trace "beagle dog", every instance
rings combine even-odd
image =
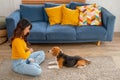
[[[54,68],[60,69],[61,68],[64,66],[69,67],[75,67],[80,68],[89,64],[90,64],[90,61],[87,60],[79,56],[71,56],[64,54],[62,50],[61,51],[60,47],[56,47],[58,46],[54,47],[50,50],[47,52],[50,53],[54,56],[55,56],[55,58],[56,60],[52,62],[47,63],[51,66],[48,66],[49,69]],[[52,64],[56,64],[57,65],[52,65]]]

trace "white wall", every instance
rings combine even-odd
[[[0,16],[7,16],[12,12],[17,9],[19,9],[19,5],[21,4],[21,0],[0,0]]]
[[[104,7],[109,10],[112,14],[116,16],[115,28],[114,32],[120,32],[120,10],[119,12],[120,8],[120,3],[119,5],[120,1],[118,0],[86,0],[86,3],[97,3],[99,5]],[[7,16],[13,11],[19,8],[20,3],[21,5],[21,0],[0,0],[0,16]]]
[[[86,0],[86,3],[96,3],[101,6],[104,7],[114,15],[116,16],[115,27],[114,32],[120,32],[120,0]]]

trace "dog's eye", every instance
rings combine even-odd
[[[57,49],[55,48],[51,49],[53,50]]]
[[[50,50],[53,51],[54,51],[54,49]]]

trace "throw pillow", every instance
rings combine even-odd
[[[43,10],[44,12],[44,6],[42,5],[33,5],[21,4],[20,7],[20,14],[22,19],[25,18],[26,18],[32,22],[33,21],[44,21],[44,15]]]
[[[91,5],[80,6],[76,8],[79,9],[80,12],[79,17],[79,26],[86,25],[101,25],[102,24],[101,17],[101,7],[100,7],[95,4],[91,4]]]
[[[70,9],[65,7],[67,6],[62,6],[62,20],[61,24],[64,25],[78,25],[78,21],[79,11],[77,9],[75,10]]]
[[[58,4],[50,2],[46,2],[45,4],[44,2],[44,8],[48,8],[52,7],[61,6],[63,4]],[[45,21],[49,21],[46,11],[44,11],[44,13]],[[66,4],[66,8],[67,6],[69,9],[70,5],[71,4]]]
[[[61,23],[62,12],[62,8],[61,10],[62,6],[55,6],[57,7],[45,8],[45,10],[48,16],[50,25],[58,24]]]

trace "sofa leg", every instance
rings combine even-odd
[[[97,44],[97,46],[100,46],[101,45],[101,41],[98,41]]]

